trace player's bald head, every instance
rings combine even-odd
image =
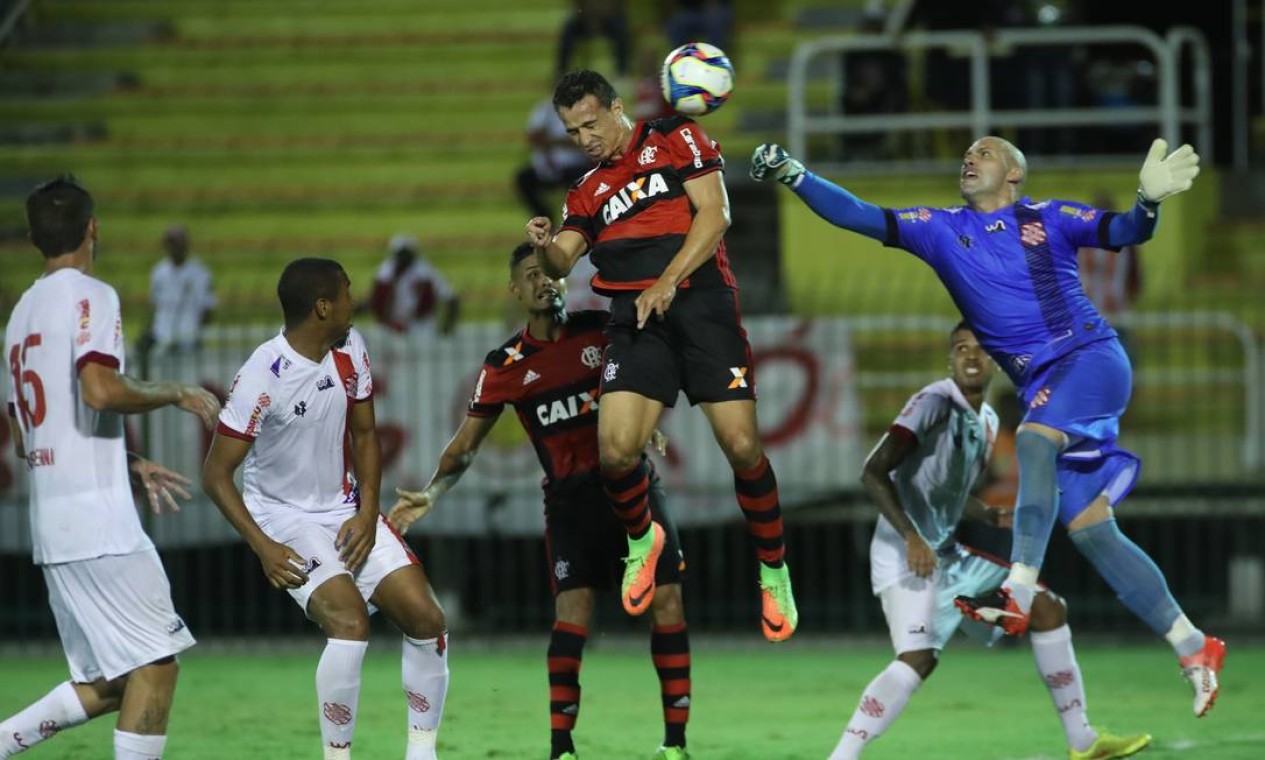
[[[1011,142],[1001,137],[995,136],[986,136],[977,141],[977,145],[987,144],[1006,158],[1009,168],[1019,168],[1019,179],[1015,184],[1020,187],[1026,179],[1028,168],[1026,157],[1022,151]]]

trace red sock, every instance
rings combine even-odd
[[[649,469],[645,460],[641,459],[636,466],[624,473],[616,474],[602,473],[603,488],[616,514],[630,537],[636,539],[642,537],[650,527],[651,517],[648,505]]]
[[[651,644],[652,657],[660,681],[665,729],[664,746],[685,747],[685,731],[689,715],[691,686],[689,641],[685,623],[669,626],[655,626],[652,631]]]
[[[735,487],[737,500],[746,520],[748,531],[756,546],[757,555],[761,562],[774,567],[780,567],[784,556],[784,533],[777,484],[773,469],[767,458],[762,456],[761,461],[751,470],[744,472],[735,472]]]
[[[555,758],[564,753],[575,751],[571,735],[578,717],[581,692],[579,677],[587,631],[584,627],[556,621],[553,628],[548,653],[548,670],[550,694],[551,756]]]

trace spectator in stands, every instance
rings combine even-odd
[[[871,115],[904,113],[908,107],[907,63],[904,53],[894,48],[856,51],[841,56],[844,78],[844,86],[841,98],[842,112],[847,115]],[[891,131],[878,130],[869,133],[845,134],[841,142],[844,160],[885,158],[891,152],[888,143]],[[863,34],[876,35],[884,32],[886,17],[881,9],[868,9],[858,29]]]
[[[152,350],[162,353],[195,351],[200,346],[202,329],[210,319],[216,304],[212,276],[208,268],[190,253],[190,236],[185,226],[176,224],[167,228],[161,239],[167,255],[151,269],[149,299],[153,310],[149,328],[141,340],[142,353]]]
[[[632,41],[627,15],[626,0],[573,0],[573,8],[562,28],[559,40],[557,70],[559,76],[570,70],[572,59],[577,41],[591,38],[600,34],[610,39],[617,75],[626,78],[630,72]]]
[[[1140,245],[1128,245],[1117,251],[1109,249],[1085,247],[1078,249],[1078,268],[1081,281],[1087,295],[1101,314],[1116,329],[1122,344],[1131,360],[1135,360],[1134,350],[1127,327],[1120,324],[1120,317],[1128,314],[1141,289],[1141,270]],[[1111,193],[1100,189],[1092,202],[1094,207],[1104,210],[1111,210],[1115,208]]]
[[[586,172],[590,163],[586,155],[577,148],[569,136],[549,98],[544,98],[536,104],[529,117],[525,130],[531,153],[530,161],[518,171],[515,178],[516,189],[520,199],[532,216],[542,216],[554,219],[560,204],[547,203],[547,192],[564,189]]]
[[[452,331],[458,315],[459,297],[441,274],[422,254],[417,239],[411,234],[397,234],[388,243],[388,256],[376,274],[369,307],[380,322],[400,334],[426,341],[432,339],[436,334],[447,335]]]
[[[731,44],[734,13],[731,0],[664,0],[667,9],[664,27],[671,48],[690,42],[706,42],[721,48],[732,58]]]

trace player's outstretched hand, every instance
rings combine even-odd
[[[536,248],[542,248],[547,247],[552,237],[552,229],[551,220],[547,217],[535,217],[530,219],[526,226],[526,235],[529,242]]]
[[[398,499],[388,513],[387,520],[397,532],[403,533],[415,522],[428,514],[434,505],[434,501],[426,491],[408,491],[400,488],[396,488]]]
[[[130,470],[139,478],[152,511],[156,516],[162,513],[164,503],[171,512],[179,512],[179,505],[173,496],[178,496],[189,501],[192,497],[185,487],[191,485],[191,480],[185,476],[144,458],[136,458],[131,464]]]
[[[378,514],[377,510],[362,508],[357,514],[343,523],[336,538],[335,546],[340,552],[340,558],[347,570],[354,573],[360,568],[368,557],[376,541],[376,533]]]
[[[920,535],[915,534],[906,539],[908,564],[911,571],[921,578],[930,577],[936,568],[936,556],[934,551]]]
[[[1152,144],[1140,173],[1139,193],[1143,200],[1152,203],[1157,203],[1171,196],[1190,189],[1194,179],[1199,173],[1199,156],[1189,144],[1184,144],[1169,155],[1167,141],[1157,138]]]
[[[652,431],[649,441],[649,445],[662,456],[667,456],[668,438],[664,432],[657,428]]]
[[[757,181],[764,181],[771,178],[792,187],[798,179],[805,171],[804,165],[799,161],[791,157],[784,148],[775,143],[764,143],[757,147],[752,154],[749,171],[751,178]]]
[[[207,430],[214,430],[221,407],[219,399],[209,391],[198,386],[188,385],[181,388],[177,406],[182,410],[194,414],[200,418]]]
[[[635,302],[637,310],[637,328],[641,330],[652,315],[656,315],[662,320],[675,297],[676,287],[665,279],[659,279],[648,288],[640,293]]]
[[[264,573],[274,588],[281,589],[299,588],[309,580],[308,575],[303,571],[307,561],[287,545],[274,541],[270,541],[257,551]]]

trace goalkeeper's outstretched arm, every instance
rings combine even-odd
[[[759,182],[774,178],[791,188],[817,215],[836,226],[856,232],[884,243],[887,237],[887,221],[884,209],[857,197],[845,189],[819,177],[806,169],[803,164],[789,155],[780,145],[764,144],[754,150],[751,161],[750,175]]]

